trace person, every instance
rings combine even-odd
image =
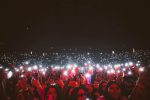
[[[86,100],[87,94],[86,93],[86,89],[83,87],[78,87],[74,88],[74,89],[71,95],[71,100]]]
[[[48,86],[45,90],[45,100],[61,100],[61,95],[60,91],[61,91],[59,87],[56,85],[52,85]]]
[[[99,97],[98,100],[126,100],[128,99],[124,96],[122,94],[121,88],[119,84],[115,81],[112,81],[108,82],[108,83],[106,87],[106,89],[104,95],[104,96]]]

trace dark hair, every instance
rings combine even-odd
[[[77,94],[80,89],[84,90],[86,95],[87,95],[86,90],[87,89],[81,86],[79,87],[74,88],[74,89],[71,95],[71,100],[77,100],[78,98]]]
[[[113,100],[113,99],[110,95],[108,91],[108,88],[113,84],[119,85],[118,86],[121,90],[120,84],[115,81],[109,81],[107,84],[104,94],[104,95],[106,99],[107,100]],[[122,94],[121,95],[122,97]]]
[[[50,88],[55,88],[57,95],[57,100],[61,100],[61,90],[59,86],[57,85],[49,85],[45,90],[45,98]]]

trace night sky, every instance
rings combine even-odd
[[[39,48],[60,47],[64,48],[73,47],[86,48],[90,47],[97,48],[150,48],[150,28],[149,3],[141,1],[140,2],[136,1],[135,2],[127,1],[122,2],[113,0],[108,1],[102,0],[42,0],[4,0],[1,4],[0,25],[1,25],[0,32],[0,48],[13,49],[36,48],[41,49]]]

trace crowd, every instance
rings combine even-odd
[[[1,100],[145,100],[149,99],[150,85],[149,86],[150,78],[150,68],[147,64],[145,67],[141,60],[136,62],[137,63],[131,62],[127,62],[119,64],[108,64],[102,65],[96,64],[91,61],[86,62],[82,65],[72,63],[65,65],[45,65],[42,63],[36,65],[32,63],[30,59],[30,62],[25,62],[18,64],[13,62],[6,65],[5,63],[1,63],[0,68],[0,95]]]

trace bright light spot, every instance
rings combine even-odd
[[[126,68],[121,69],[124,71],[126,71]]]
[[[89,78],[90,76],[89,72],[88,74],[87,72],[85,75],[86,78]]]
[[[133,62],[129,62],[129,66],[133,66]]]
[[[77,64],[74,64],[74,67],[77,67]]]
[[[86,98],[86,100],[91,100],[88,98]]]
[[[27,70],[29,71],[32,71],[32,68],[30,67],[29,66]]]
[[[43,65],[39,65],[40,69],[42,66]]]
[[[43,75],[45,75],[45,72],[42,72]]]
[[[127,63],[125,63],[126,68],[128,66],[130,65]]]
[[[12,71],[9,71],[7,75],[7,77],[8,79],[12,77],[13,73]]]
[[[10,69],[6,68],[5,71],[8,71]]]
[[[3,66],[0,66],[0,69],[3,69]]]
[[[110,71],[111,73],[115,73],[114,69],[111,69]]]
[[[115,54],[114,50],[113,52],[112,50],[112,54]]]
[[[68,72],[66,71],[65,70],[63,74],[66,76],[68,75]]]
[[[141,72],[145,71],[144,70],[144,67],[140,67],[139,70]]]
[[[88,65],[89,64],[92,62],[88,61]]]
[[[24,63],[28,65],[30,63],[27,61]]]
[[[117,70],[117,73],[120,73],[120,70]]]
[[[90,65],[89,70],[93,70],[93,67],[91,66]]]
[[[19,69],[16,68],[16,70],[15,68],[16,72],[19,72]]]
[[[89,64],[85,63],[83,64],[86,66]]]
[[[108,74],[112,73],[108,70],[107,73]]]
[[[71,70],[73,71],[71,72],[75,74],[75,70]]]
[[[33,68],[35,70],[38,68],[37,65],[34,65]]]
[[[20,69],[23,69],[22,65],[21,67],[20,65]]]
[[[115,66],[114,64],[114,68],[119,68],[120,66],[120,64],[116,64]]]
[[[124,66],[124,64],[121,64],[121,66]]]
[[[95,66],[98,68],[101,66],[98,64]]]
[[[109,68],[106,66],[104,66],[104,69],[107,70]]]
[[[137,63],[136,66],[139,67],[141,65]]]
[[[128,75],[132,75],[132,72],[130,71],[129,70]]]
[[[101,71],[104,69],[101,67],[98,69]]]
[[[23,78],[25,76],[23,74],[19,77]]]
[[[67,69],[71,69],[71,65],[67,65]]]

